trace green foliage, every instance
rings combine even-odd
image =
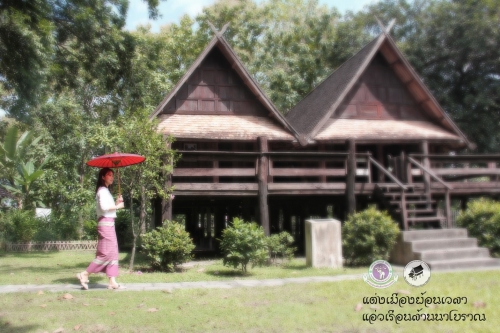
[[[83,235],[82,239],[85,240],[98,240],[97,221],[95,220],[88,220],[86,221],[85,221],[83,226],[84,230],[83,231]],[[115,226],[116,224],[116,219],[115,221]]]
[[[480,246],[487,247],[492,255],[496,257],[500,257],[500,202],[494,201],[490,199],[481,198],[481,199],[468,202],[467,209],[461,212],[457,219],[457,225],[458,225],[467,229],[470,236],[477,238]]]
[[[115,229],[120,250],[121,249],[130,248],[132,241],[132,235],[130,231],[130,224],[131,226],[130,219],[131,219],[130,210],[126,209],[122,209],[117,211],[117,216],[115,220]]]
[[[398,225],[394,222],[387,212],[378,211],[373,205],[364,211],[349,215],[348,219],[344,224],[342,230],[342,236],[343,254],[347,265],[368,265],[377,260],[388,260],[390,252],[396,242],[399,231]]]
[[[292,235],[285,231],[278,234],[274,234],[267,238],[267,243],[272,263],[277,263],[277,258],[281,258],[282,262],[285,260],[289,261],[293,259],[294,253],[298,249],[295,247],[293,247],[294,239]]]
[[[11,242],[28,242],[33,240],[36,233],[38,229],[38,221],[35,217],[34,212],[25,210],[12,209],[2,215],[0,224],[3,226],[4,231],[5,239]]]
[[[177,265],[187,262],[192,259],[192,252],[195,247],[190,237],[189,233],[185,231],[184,226],[174,222],[166,221],[165,225],[141,236],[142,248],[149,260],[151,267],[156,270],[173,272]]]
[[[30,150],[33,151],[35,146],[40,143],[41,137],[33,138],[32,132],[28,131],[24,132],[19,138],[18,133],[18,127],[15,124],[8,129],[4,138],[4,142],[0,146],[0,165],[2,168],[0,176],[6,184],[1,185],[17,198],[17,205],[21,210],[23,206],[32,207],[36,202],[40,206],[44,206],[40,199],[32,193],[32,186],[34,182],[43,176],[44,172],[43,168],[47,160],[46,156],[36,169],[35,162],[30,156]]]
[[[260,266],[264,264],[268,257],[267,240],[262,227],[253,222],[248,223],[238,218],[233,218],[232,225],[223,230],[220,246],[223,253],[223,264],[229,267],[231,266],[236,269],[240,265],[243,272],[247,272],[247,266],[249,262],[254,266]]]

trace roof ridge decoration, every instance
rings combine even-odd
[[[306,142],[289,122],[279,111],[276,107],[263,91],[255,80],[250,74],[223,35],[230,24],[227,23],[218,31],[211,22],[207,22],[214,33],[214,37],[191,65],[186,72],[158,106],[150,115],[150,120],[158,116],[171,99],[175,97],[181,87],[185,83],[214,47],[219,47],[219,49],[232,66],[233,70],[242,78],[244,83],[256,97],[273,118],[295,137],[300,144],[305,145]]]
[[[398,48],[389,33],[395,23],[394,18],[386,28],[377,17],[375,17],[381,29],[381,33],[335,70],[320,83],[289,111],[286,117],[294,128],[309,142],[314,142],[315,137],[333,114],[364,72],[379,51],[385,57],[381,49],[383,45],[387,45],[405,68],[422,93],[426,95],[426,99],[420,104],[431,103],[432,111],[422,108],[425,113],[429,115],[441,126],[458,136],[468,147],[473,148],[474,144],[470,142],[442,108],[426,86]]]

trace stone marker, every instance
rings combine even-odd
[[[343,266],[342,262],[342,250],[341,229],[341,225],[340,221],[333,219],[312,219],[310,220],[306,220],[305,226],[306,248],[306,265],[314,267],[321,267],[340,268]]]

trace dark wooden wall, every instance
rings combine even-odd
[[[412,97],[404,84],[395,74],[381,55],[377,54],[360,79],[353,88],[351,92],[347,95],[338,111],[333,114],[332,118],[365,119],[389,119],[412,120],[426,120],[428,119]]]
[[[218,49],[214,48],[207,56],[201,64],[191,75],[189,80],[182,86],[177,94],[165,108],[165,113],[189,114],[230,114],[264,116],[268,116],[264,108],[233,69],[229,63]]]

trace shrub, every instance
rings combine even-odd
[[[115,220],[115,230],[117,235],[117,239],[120,249],[130,249],[132,245],[133,241],[132,233],[130,227],[131,221],[131,217],[129,209],[122,209],[117,211],[117,216]],[[139,217],[134,217],[137,221]]]
[[[83,228],[83,234],[82,239],[85,240],[98,240],[97,221],[93,220],[86,220],[88,221],[84,221]]]
[[[28,210],[12,209],[4,214],[2,217],[5,232],[4,230],[6,240],[13,242],[28,242],[33,240],[38,228],[38,222],[35,216],[34,212]]]
[[[290,260],[294,257],[294,253],[297,249],[293,247],[294,239],[292,235],[285,231],[278,234],[274,234],[267,238],[267,243],[272,262],[275,263],[277,258],[281,258],[283,262],[284,259]]]
[[[148,233],[141,235],[141,247],[145,253],[150,262],[151,267],[156,270],[167,271],[174,271],[177,266],[192,259],[192,252],[195,247],[189,234],[181,224],[175,222],[165,221],[163,226],[156,229]]]
[[[468,203],[466,210],[460,213],[457,219],[457,225],[466,228],[470,236],[476,237],[480,246],[487,247],[492,255],[496,257],[500,257],[500,203],[489,199],[481,199],[472,201]]]
[[[238,218],[234,218],[231,226],[228,227],[223,231],[220,245],[224,256],[223,259],[223,265],[230,267],[236,268],[241,265],[242,272],[246,272],[248,263],[252,263],[252,266],[259,266],[264,264],[268,257],[267,243],[263,228],[259,226],[254,222],[248,223]]]
[[[390,252],[396,242],[396,239],[399,233],[399,229],[397,225],[387,213],[379,211],[373,206],[365,210],[349,216],[342,229],[342,236],[343,254],[347,265],[368,265],[377,260],[388,260]]]

